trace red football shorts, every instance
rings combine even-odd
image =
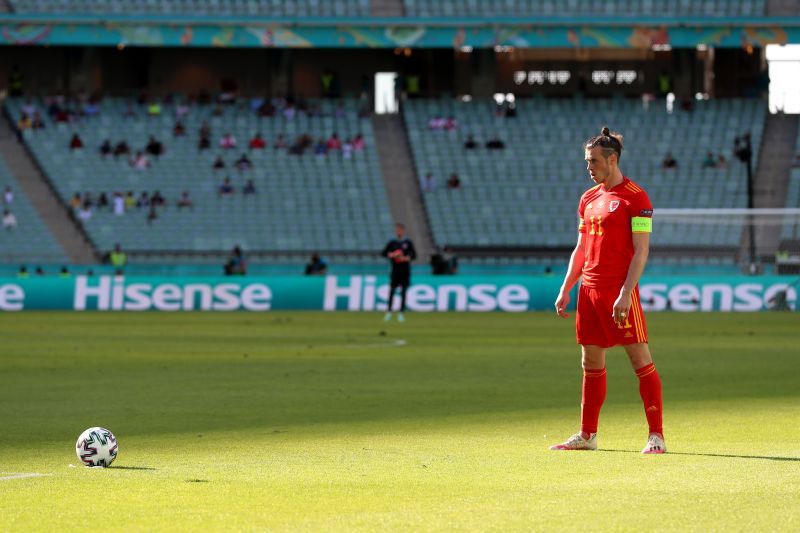
[[[622,325],[617,325],[613,319],[613,305],[619,295],[619,290],[604,288],[592,288],[581,285],[578,298],[576,322],[576,335],[578,344],[606,347],[648,342],[645,320],[640,301],[638,286],[634,288],[631,298],[632,303],[626,322]]]

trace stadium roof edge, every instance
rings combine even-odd
[[[542,26],[592,26],[615,27],[650,26],[689,27],[776,27],[800,27],[800,17],[661,17],[657,16],[641,17],[607,17],[589,16],[567,17],[459,17],[437,18],[387,17],[259,17],[159,15],[59,14],[0,13],[0,23],[33,24],[134,24],[155,25],[164,24],[238,26],[266,25],[323,27],[340,26],[369,27],[381,26],[414,27],[472,27],[481,28],[499,26],[511,27]]]

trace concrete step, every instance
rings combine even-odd
[[[51,186],[47,178],[40,170],[24,145],[18,142],[15,134],[8,121],[4,115],[0,120],[0,154],[22,190],[37,211],[47,227],[62,247],[73,264],[95,264],[99,258],[97,253],[87,236],[73,218],[71,212]]]
[[[400,115],[378,115],[372,119],[382,174],[393,219],[406,225],[408,235],[414,242],[419,256],[418,263],[426,263],[435,249],[432,234],[424,206],[418,178],[406,132],[405,125]]]

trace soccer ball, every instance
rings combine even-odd
[[[108,430],[101,427],[94,427],[86,430],[78,437],[76,444],[76,452],[78,457],[86,466],[93,467],[109,467],[116,457],[118,449],[116,437]]]

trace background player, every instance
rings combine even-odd
[[[606,395],[605,355],[609,347],[623,345],[639,380],[639,387],[650,432],[647,444],[642,453],[666,453],[662,427],[662,398],[660,378],[654,366],[648,345],[646,326],[638,294],[638,282],[646,263],[649,250],[649,235],[652,230],[652,204],[643,189],[623,175],[618,165],[622,149],[622,136],[604,127],[601,134],[585,142],[585,160],[592,180],[597,184],[582,195],[578,206],[579,222],[578,242],[571,257],[567,273],[555,304],[557,313],[563,317],[570,300],[569,292],[581,277],[582,281],[578,298],[576,324],[577,340],[582,348],[582,364],[584,371],[582,393],[581,430],[565,442],[551,447],[555,450],[597,450],[597,428],[600,411]]]
[[[410,281],[410,270],[411,262],[416,259],[417,255],[412,241],[405,237],[405,225],[398,222],[395,227],[396,238],[390,240],[386,245],[382,253],[383,256],[389,258],[391,262],[391,270],[390,289],[387,312],[384,318],[386,321],[391,320],[394,299],[397,288],[401,288],[401,306],[398,315],[398,321],[403,322],[406,302],[406,294]]]

